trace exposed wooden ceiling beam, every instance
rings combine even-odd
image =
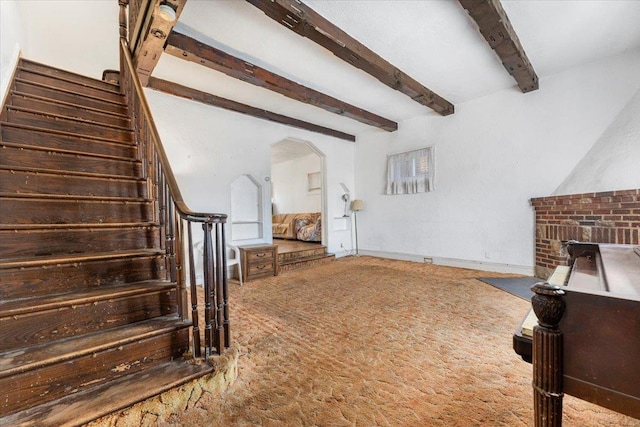
[[[307,38],[324,47],[343,60],[371,75],[386,85],[405,94],[415,101],[432,109],[441,115],[445,116],[454,113],[454,105],[424,86],[372,51],[300,1],[296,0],[246,0],[271,18],[291,30],[302,36]]]
[[[151,10],[151,19],[146,18],[144,25],[147,27],[143,30],[141,42],[137,43],[133,54],[136,71],[143,86],[146,86],[150,75],[160,59],[167,37],[177,22],[187,0],[162,0],[163,4],[167,4],[172,6],[176,13],[176,17],[174,21],[169,21],[163,18],[159,10],[161,0],[155,0]]]
[[[149,77],[148,87],[165,93],[177,96],[213,106],[229,110],[254,117],[326,135],[353,142],[355,141],[355,136],[335,130],[258,108],[220,97],[175,83],[153,77]]]
[[[460,3],[479,27],[480,32],[499,57],[505,68],[514,78],[523,93],[537,90],[539,86],[538,78],[504,10],[501,5],[499,0],[459,0]]]
[[[178,32],[172,31],[168,38],[165,52],[177,57],[188,60],[226,74],[230,76],[281,94],[295,100],[306,103],[363,123],[389,131],[395,131],[398,127],[397,123],[307,87],[222,51]]]

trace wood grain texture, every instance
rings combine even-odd
[[[83,155],[77,152],[62,152],[42,147],[34,147],[34,149],[17,144],[7,144],[3,140],[0,144],[3,153],[0,159],[0,168],[12,170],[26,170],[27,167],[31,166],[40,171],[67,173],[86,176],[112,178],[116,177],[125,178],[137,178],[141,176],[141,162],[136,159],[118,159]]]
[[[96,197],[133,199],[144,196],[146,189],[146,182],[136,178],[102,175],[103,176],[62,175],[56,171],[40,170],[23,171],[14,169],[9,171],[0,169],[0,191],[7,195],[23,196],[30,195],[41,197],[60,194],[60,189],[64,189],[66,196],[74,196],[83,197],[87,196]]]
[[[141,32],[139,38],[140,44],[134,46],[134,59],[136,71],[142,85],[146,86],[149,79],[163,52],[167,37],[171,32],[174,26],[177,22],[186,4],[187,0],[172,0],[168,2],[162,2],[170,5],[174,9],[176,16],[175,20],[171,22],[162,18],[159,11],[160,0],[152,0],[145,12],[146,13],[138,18],[142,23]]]
[[[64,71],[21,60],[17,78],[11,83],[11,93],[1,115],[0,174],[0,424],[6,424],[7,415],[41,405],[139,373],[179,358],[189,347],[189,324],[178,317],[178,290],[167,271],[167,249],[173,242],[157,222],[159,206],[147,192],[152,186],[143,167],[147,162],[142,158],[134,140],[128,113],[119,87]],[[159,330],[140,327],[159,318]],[[17,420],[8,425],[20,425],[25,418],[23,413]]]
[[[105,100],[116,103],[121,103],[123,100],[123,95],[118,91],[108,90],[65,79],[62,79],[38,72],[25,69],[18,69],[16,76],[20,79],[41,85],[54,87],[61,90],[68,91],[86,96]]]
[[[35,82],[18,78],[14,82],[13,88],[16,91],[62,101],[86,106],[90,108],[121,114],[126,114],[126,107],[120,102],[107,100],[99,96],[88,96],[85,94],[79,93],[73,90],[62,90],[54,86]]]
[[[159,230],[157,226],[144,227],[136,226],[131,227],[117,226],[118,227],[64,229],[20,230],[0,230],[0,259],[8,258],[89,254],[97,252],[126,251],[159,247]]]
[[[79,135],[61,131],[53,131],[49,129],[43,129],[31,126],[12,123],[3,123],[0,129],[0,133],[2,137],[2,143],[11,143],[42,150],[75,155],[92,155],[102,157],[125,159],[129,161],[136,159],[137,147],[131,142],[116,142],[107,140],[91,135]]]
[[[175,287],[170,284],[153,283],[104,288],[95,289],[81,293],[75,293],[72,298],[66,295],[51,297],[47,296],[31,300],[28,307],[18,301],[7,301],[0,304],[2,314],[0,318],[0,346],[5,351],[31,345],[36,345],[70,337],[103,330],[177,312]]]
[[[69,71],[51,67],[41,63],[24,58],[21,58],[20,65],[20,69],[55,78],[61,80],[75,83],[87,87],[98,89],[105,91],[119,94],[120,92],[119,86],[104,81],[98,80],[75,73]]]
[[[490,46],[499,57],[504,67],[515,80],[523,93],[533,91],[539,88],[538,78],[510,21],[499,0],[458,0],[478,26],[480,32]]]
[[[150,202],[142,201],[116,201],[84,200],[80,198],[57,199],[45,198],[18,198],[13,197],[4,199],[0,207],[0,220],[4,224],[57,224],[96,223],[152,222],[154,218],[152,211],[153,207]]]
[[[181,357],[188,348],[189,336],[187,328],[181,328],[158,336],[114,346],[88,354],[84,354],[64,362],[52,364],[38,369],[34,369],[8,378],[0,379],[1,403],[0,410],[10,412],[26,409],[39,402],[42,395],[47,395],[52,400],[112,381],[118,378],[150,368],[164,362]]]
[[[248,246],[240,247],[242,267],[243,281],[246,281],[262,277],[271,276],[277,276],[279,272],[278,265],[278,245],[252,245]]]
[[[11,91],[11,105],[17,107],[28,108],[46,113],[60,114],[67,117],[86,120],[91,122],[123,128],[129,128],[130,124],[130,120],[125,116],[113,113],[106,112],[80,105],[51,99],[14,91]]]
[[[353,142],[355,142],[355,136],[311,123],[258,108],[220,97],[175,83],[160,79],[149,77],[148,87],[162,92],[232,111],[258,118],[322,134]]]
[[[445,116],[454,113],[454,105],[403,72],[300,1],[290,0],[246,0],[262,11],[269,17],[291,31],[309,39],[322,46],[344,61],[374,77],[389,87],[406,95],[415,101],[430,108],[439,114]]]
[[[63,115],[52,113],[46,113],[35,110],[12,106],[6,108],[6,115],[8,120],[14,123],[22,124],[54,130],[58,130],[82,135],[85,134],[92,135],[96,134],[105,139],[121,142],[127,142],[132,140],[132,132],[127,129],[117,128],[67,117]]]
[[[232,77],[275,92],[295,100],[306,103],[336,114],[388,131],[395,131],[398,127],[397,123],[385,118],[300,84],[220,50],[173,30],[168,38],[165,52],[179,58],[184,59],[226,74]]]
[[[6,268],[1,271],[0,292],[0,299],[7,300],[14,298],[30,298],[67,292],[85,291],[92,288],[112,286],[124,283],[133,283],[143,281],[158,280],[164,277],[165,273],[164,259],[159,251],[141,251],[134,255],[121,254],[118,258],[92,260],[89,256],[80,262],[72,260],[48,265]]]

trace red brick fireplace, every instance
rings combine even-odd
[[[562,241],[575,240],[586,242],[628,244],[640,244],[640,189],[544,197],[530,199],[536,215],[535,264],[536,277],[547,278],[558,264],[566,264],[566,257],[561,252]]]

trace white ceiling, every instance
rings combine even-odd
[[[307,156],[314,154],[314,151],[305,144],[305,143],[289,139],[287,139],[271,145],[270,151],[271,164],[279,164],[291,160]]]
[[[347,0],[340,1],[306,0],[308,5],[384,58],[452,103],[457,104],[504,89],[518,90],[517,86],[478,31],[474,23],[457,1]],[[199,1],[189,0],[181,17],[177,29],[204,42],[227,50],[248,61],[327,94],[398,122],[415,116],[435,113],[334,56],[330,52],[273,21],[252,5],[243,1]],[[503,5],[539,77],[544,77],[581,64],[640,47],[640,1],[530,1],[502,1]],[[289,99],[285,97],[164,54],[153,75],[252,105],[354,134],[374,129],[368,126]]]
[[[304,0],[309,6],[393,64],[452,103],[459,104],[504,89],[518,91],[517,86],[480,34],[464,9],[454,0]],[[239,0],[188,0],[176,28],[206,43],[229,50],[237,56],[317,90],[397,122],[420,115],[436,115],[430,109],[387,87],[374,78],[336,58],[330,52],[273,21],[249,3]],[[563,0],[521,1],[503,0],[502,4],[541,81],[540,90],[544,92],[544,77],[592,61],[640,48],[640,0]],[[117,68],[117,5],[115,0],[70,1],[31,0],[18,2],[31,47],[25,56],[81,72],[96,69]],[[356,135],[374,128],[231,78],[220,73],[164,54],[152,75],[241,102]]]

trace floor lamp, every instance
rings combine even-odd
[[[354,212],[355,230],[356,255],[358,255],[359,254],[358,243],[357,220],[357,212],[363,210],[364,208],[364,204],[363,200],[358,199],[354,199],[351,203],[350,209]]]

